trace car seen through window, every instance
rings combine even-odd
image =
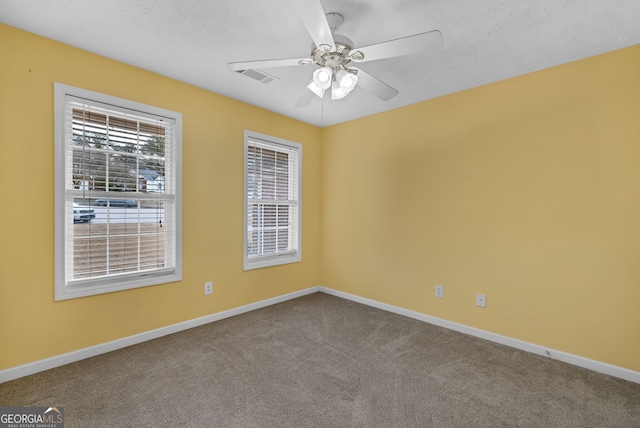
[[[95,210],[89,207],[80,205],[80,204],[73,202],[73,217],[74,223],[87,223],[91,221],[91,220],[95,218]]]

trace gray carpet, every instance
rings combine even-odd
[[[64,406],[66,427],[480,427],[640,427],[640,385],[582,369],[328,295],[318,293],[6,383],[0,385],[0,406]]]

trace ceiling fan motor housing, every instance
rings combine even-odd
[[[334,72],[341,69],[346,69],[346,65],[350,63],[352,59],[350,53],[353,46],[353,42],[345,36],[335,34],[333,35],[335,46],[335,50],[330,51],[327,49],[319,48],[314,46],[311,55],[312,61],[321,67],[330,67]]]

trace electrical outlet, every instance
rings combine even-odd
[[[206,282],[204,285],[204,294],[207,295],[211,295],[213,292],[213,283],[211,282]]]
[[[476,306],[485,308],[486,306],[486,294],[481,293],[477,293],[476,296]]]
[[[444,287],[441,285],[435,285],[435,297],[440,298],[444,298]]]

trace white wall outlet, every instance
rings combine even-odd
[[[444,287],[441,285],[435,285],[435,297],[440,298],[444,298]]]
[[[485,308],[486,306],[486,294],[481,293],[477,293],[476,296],[476,306]]]
[[[213,283],[211,282],[206,282],[204,285],[204,294],[207,295],[211,295],[213,292]]]

